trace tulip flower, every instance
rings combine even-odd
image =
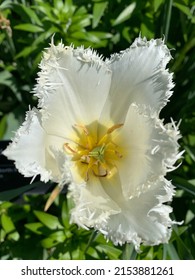
[[[166,124],[161,120],[159,115],[161,110],[168,102],[173,89],[172,75],[166,67],[171,57],[170,51],[161,39],[147,41],[139,36],[129,48],[105,60],[93,50],[89,48],[65,46],[61,42],[55,47],[53,39],[50,46],[44,53],[40,66],[40,70],[34,92],[38,100],[38,108],[33,108],[28,111],[24,122],[16,133],[12,142],[4,152],[8,158],[14,160],[17,168],[24,176],[35,177],[40,174],[40,180],[46,182],[50,180],[58,183],[59,188],[68,183],[68,197],[73,199],[74,206],[71,212],[71,221],[86,229],[93,228],[100,231],[108,239],[112,240],[114,244],[133,243],[138,251],[141,244],[152,245],[168,242],[171,234],[172,224],[176,222],[171,220],[170,215],[172,208],[167,203],[171,201],[174,194],[174,186],[165,178],[166,174],[176,168],[175,164],[181,157],[178,141],[180,135],[178,127],[173,120]]]

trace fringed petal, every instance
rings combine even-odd
[[[68,47],[64,46],[61,42],[59,45],[55,46],[52,40],[51,46],[44,54],[43,58],[40,65],[41,70],[39,74],[38,82],[34,89],[34,93],[39,99],[39,105],[44,116],[44,126],[48,134],[55,135],[65,138],[70,137],[72,127],[76,124],[84,124],[86,125],[98,119],[103,106],[109,92],[111,77],[111,72],[101,58],[96,53],[90,49]]]
[[[35,109],[30,110],[32,111],[27,112],[25,121],[16,133],[14,138],[7,148],[7,149],[3,151],[3,154],[9,158],[10,160],[14,160],[16,167],[19,171],[22,174],[26,177],[35,177],[40,174],[41,180],[45,182],[49,181],[51,177],[51,171],[46,168],[45,151],[45,141],[46,137],[45,132],[41,125],[41,114]]]
[[[107,100],[102,113],[102,119],[108,119],[107,114],[115,122],[123,122],[129,107],[131,103],[136,103],[142,105],[150,106],[152,110],[158,113],[165,105],[172,94],[171,90],[173,87],[172,76],[165,67],[171,58],[171,54],[167,47],[161,39],[152,40],[148,41],[139,37],[135,41],[130,48],[117,54],[112,55],[110,59],[106,62],[112,73],[112,79],[109,98]]]

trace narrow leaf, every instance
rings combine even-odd
[[[27,191],[29,191],[29,190],[37,187],[41,185],[39,184],[41,183],[37,182],[35,183],[21,187],[22,188],[13,189],[8,191],[0,192],[0,201],[8,201],[16,197],[17,197]]]
[[[182,189],[191,194],[195,196],[195,186],[186,180],[182,178],[177,176],[173,176],[172,180],[173,184],[174,185]]]
[[[170,244],[164,244],[164,249],[165,247],[168,254],[172,260],[179,260],[180,259],[175,248],[173,244],[172,243]]]
[[[24,23],[26,24],[21,24],[14,26],[14,29],[25,31],[33,33],[41,32],[45,30],[43,28],[36,25],[35,25],[28,23]]]
[[[103,15],[106,8],[108,4],[108,3],[106,0],[105,2],[95,3],[93,7],[93,19],[92,26],[93,28],[97,27],[97,24],[98,26],[100,20]]]
[[[42,22],[41,21],[38,17],[36,13],[37,12],[34,12],[32,8],[27,6],[27,5],[15,3],[13,3],[13,7],[14,11],[15,11],[21,16],[24,21],[29,21],[29,20],[34,24],[36,24],[42,26]]]
[[[129,19],[134,10],[136,6],[136,2],[134,2],[132,3],[123,10],[116,19],[115,21],[114,19],[113,26],[115,26]]]

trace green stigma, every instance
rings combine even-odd
[[[105,144],[101,146],[98,146],[94,148],[89,152],[88,156],[90,156],[100,161],[101,162],[105,161],[104,160]]]

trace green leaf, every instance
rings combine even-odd
[[[25,5],[17,3],[13,3],[13,7],[14,11],[15,11],[21,16],[24,21],[29,21],[29,20],[34,24],[36,24],[42,26],[42,22],[41,21],[38,17],[36,13],[37,12],[34,12],[32,8],[27,6],[28,5]]]
[[[14,25],[14,29],[25,31],[33,33],[43,32],[45,30],[41,27],[33,24],[27,23],[23,23],[25,24],[19,24],[15,26]]]
[[[88,257],[89,259],[89,256],[91,260],[91,258],[94,259],[99,259],[99,256],[97,251],[96,248],[90,247],[89,247],[86,254],[84,253],[82,254]]]
[[[15,79],[14,77],[9,71],[5,70],[1,72],[0,75],[0,84],[5,85],[8,87],[15,93],[17,92],[17,89],[15,83]]]
[[[0,192],[0,201],[4,201],[8,200],[8,201],[16,197],[33,188],[35,188],[39,186],[41,184],[38,182],[36,183],[35,183],[21,187],[22,188],[13,189],[8,191]]]
[[[162,34],[166,35],[165,36],[165,40],[168,40],[168,38],[170,26],[172,12],[172,8],[173,0],[169,0],[169,2],[168,0],[165,6],[165,8],[164,15],[165,13],[164,20],[162,25],[163,31],[162,29]]]
[[[134,2],[132,3],[125,8],[114,21],[112,25],[115,26],[122,23],[123,22],[129,19],[134,10],[136,6],[136,2]]]
[[[47,227],[50,229],[54,230],[57,229],[63,229],[63,227],[59,221],[57,217],[50,214],[39,211],[34,211],[34,213],[39,220]]]
[[[43,229],[42,231],[43,227],[43,224],[40,222],[34,222],[36,223],[31,223],[25,224],[25,227],[36,234],[40,235],[43,234]]]
[[[75,9],[75,7],[72,2],[72,0],[67,0],[65,1],[64,10],[65,14],[66,13],[70,12],[73,13]]]
[[[52,13],[52,7],[48,2],[47,4],[44,0],[44,2],[41,0],[36,0],[36,6],[35,8],[40,11],[48,17],[48,19],[53,20],[54,20],[54,17]]]
[[[49,238],[46,238],[42,240],[41,241],[42,248],[43,247],[47,249],[51,248],[56,246],[59,242],[53,239]]]
[[[162,4],[163,4],[164,0],[154,0],[154,12],[156,12]]]
[[[93,31],[89,31],[87,34],[95,36],[100,40],[108,39],[112,38],[113,35],[111,33],[105,32]]]
[[[194,162],[195,162],[195,148],[188,146],[185,145],[184,148],[185,150],[189,155]]]
[[[171,260],[178,260],[180,259],[176,250],[173,244],[172,243],[170,244],[166,244],[162,245],[164,246],[164,249],[166,253],[166,255],[168,254],[170,256]]]
[[[2,10],[11,8],[13,3],[11,2],[13,1],[7,0],[6,0],[2,2],[0,6],[0,12]]]
[[[0,243],[4,242],[6,236],[6,232],[2,229],[0,229]]]
[[[104,12],[108,5],[108,1],[104,1],[106,2],[95,3],[93,7],[93,13],[92,28],[98,27],[96,26],[98,25],[100,20],[104,13]]]
[[[22,50],[22,51],[17,54],[15,58],[17,59],[21,57],[25,58],[26,57],[30,55],[31,53],[37,49],[37,45],[30,45],[32,46],[28,46],[23,49]]]
[[[125,39],[130,43],[131,42],[131,38],[130,34],[129,30],[130,32],[130,27],[124,27],[123,30],[122,34]]]
[[[64,199],[62,206],[62,210],[61,214],[62,218],[62,222],[65,227],[65,228],[69,229],[70,227],[70,222],[69,224],[70,217],[68,208],[67,203]]]
[[[53,5],[56,9],[61,10],[63,9],[64,5],[63,1],[61,0],[54,0],[53,3]]]
[[[105,245],[101,244],[101,245],[96,246],[96,249],[101,252],[103,251],[110,259],[118,259],[121,253],[121,250],[118,249],[113,246]]]
[[[176,238],[178,249],[179,255],[182,257],[180,257],[181,259],[192,260],[194,259],[190,251],[190,248],[188,248],[181,238],[178,235]]]
[[[54,233],[53,233],[46,238],[45,237],[42,241],[41,239],[41,244],[44,248],[48,249],[56,246],[57,244],[62,243],[64,242],[66,238],[63,231],[58,231]]]
[[[154,247],[151,247],[148,251],[144,259],[149,260],[154,260]]]
[[[87,16],[83,15],[85,16],[81,16],[81,19],[79,15],[79,17],[78,20],[75,16],[72,21],[72,25],[71,25],[69,30],[71,31],[69,32],[73,32],[83,30],[83,28],[84,28],[90,25],[91,24],[90,19],[90,18],[91,17]]]
[[[16,231],[14,232],[13,232],[8,235],[8,239],[15,240],[13,241],[18,241],[20,237],[18,232]]]
[[[175,3],[174,1],[173,6],[177,8],[181,11],[181,12],[185,14],[190,18],[192,17],[192,13],[193,14],[188,6],[178,3]]]
[[[6,131],[7,125],[7,119],[6,121],[7,117],[6,115],[4,116],[0,119],[0,139],[2,139]]]
[[[1,217],[1,221],[3,229],[4,229],[7,234],[13,231],[15,231],[15,227],[10,217],[8,216],[4,213],[3,213]]]
[[[187,180],[177,176],[173,176],[172,179],[173,185],[177,186],[177,187],[182,189],[191,194],[195,196],[195,186],[189,182]]]
[[[125,260],[132,260],[136,259],[137,253],[135,250],[135,246],[132,244],[130,244],[128,243],[124,245],[124,249],[122,253],[122,259]]]
[[[56,232],[55,232],[49,235],[48,237],[55,240],[56,241],[60,242],[61,243],[65,241],[66,237],[65,233],[63,232],[65,231],[58,231]]]
[[[16,230],[15,226],[10,217],[8,216],[4,213],[1,216],[1,220],[2,226],[5,232],[8,236],[8,239],[13,239],[11,240],[17,241],[19,239],[19,235],[17,231]]]

